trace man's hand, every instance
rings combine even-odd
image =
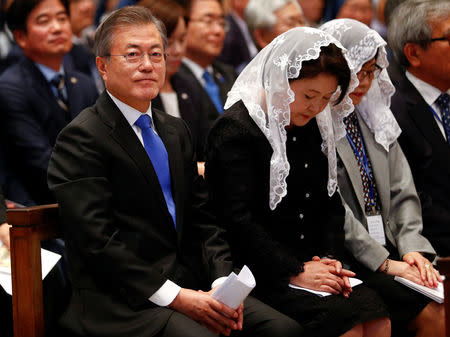
[[[10,251],[10,241],[9,228],[11,227],[8,223],[4,223],[0,225],[0,240]]]
[[[431,262],[427,259],[419,252],[409,252],[403,256],[403,261],[407,263],[411,266],[417,267],[420,273],[421,278],[424,284],[425,285],[431,288],[434,288],[438,286],[438,282],[442,282],[442,279],[437,270],[435,270]]]
[[[230,308],[211,297],[210,292],[196,291],[188,289],[182,288],[175,299],[169,306],[171,308],[184,314],[210,330],[216,334],[222,333],[224,335],[229,336],[232,330],[238,329],[239,319],[239,308],[237,311]]]

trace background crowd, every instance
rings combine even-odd
[[[90,312],[96,323],[83,322],[86,331],[99,335],[164,336],[158,328],[171,314],[165,311],[146,313],[138,298],[146,290],[151,304],[185,314],[215,333],[232,334],[239,329],[245,335],[327,335],[384,336],[431,336],[443,335],[443,308],[392,281],[396,275],[433,288],[441,281],[432,264],[438,256],[450,256],[450,0],[84,0],[1,0],[0,25],[0,240],[9,248],[9,229],[4,209],[58,202],[65,210],[66,240],[47,243],[52,249],[69,254],[72,288],[65,284],[67,268],[60,265],[61,276],[50,277],[47,288],[59,287],[67,307],[67,296],[73,295],[63,324],[79,336],[80,302],[103,302]],[[184,267],[194,265],[197,252],[180,245],[176,254],[189,254],[189,258],[168,262],[161,254],[174,248],[168,242],[174,233],[147,232],[145,228],[147,207],[140,204],[139,197],[153,200],[151,196],[133,193],[143,182],[138,179],[121,182],[123,174],[136,175],[125,158],[114,148],[109,132],[122,147],[141,147],[148,152],[162,193],[165,213],[155,226],[175,226],[180,242],[184,223],[200,221],[195,231],[204,243],[203,264],[210,264],[208,278],[194,268],[190,277],[184,277]],[[192,298],[161,295],[161,287],[176,293],[177,284],[201,290],[244,263],[255,272],[258,286],[243,309],[226,312],[237,320],[222,320],[223,329],[203,321],[185,307]],[[113,39],[106,30],[104,43],[94,32],[116,9],[129,9],[146,7],[166,27],[151,32],[134,28],[131,21],[105,21],[118,31]],[[131,37],[162,35],[161,53],[114,53],[123,26]],[[141,74],[159,74],[145,80],[156,82],[157,88],[147,93],[149,105],[143,105],[124,69],[112,67],[114,61],[150,68]],[[149,153],[144,124],[134,120],[131,108],[150,115],[150,128],[155,128],[160,143],[168,149],[157,160]],[[116,104],[136,135],[140,142],[133,143],[129,134],[114,131],[120,120],[112,117]],[[340,294],[324,304],[308,292],[293,291],[287,284]],[[149,260],[168,280],[164,282],[142,266],[139,255],[160,257],[163,262]],[[149,239],[163,242],[143,253],[135,234],[142,232]],[[109,277],[117,279],[111,288],[96,287],[97,294],[86,296],[83,289],[106,281]],[[274,325],[261,328],[262,312],[283,322],[286,330]],[[156,279],[150,286],[124,280],[131,275]],[[278,71],[271,60],[284,54],[288,72]],[[365,285],[353,289],[346,283],[354,271]],[[57,319],[61,305],[49,301],[51,321]],[[130,12],[142,27],[158,23]],[[111,271],[100,276],[89,270],[97,264]],[[182,155],[172,149],[169,142],[182,142]],[[119,317],[113,326],[100,312]],[[303,82],[317,89],[312,95],[303,90]],[[150,318],[155,326],[151,333],[142,322]],[[126,224],[125,229],[106,225],[119,220]],[[10,297],[1,293],[2,306],[10,306]],[[289,110],[284,103],[290,99],[289,91],[296,97]],[[326,275],[315,284],[307,275]],[[11,327],[11,316],[4,316],[2,326]],[[124,331],[121,322],[136,322]],[[131,245],[134,254],[122,249],[122,245]],[[143,152],[131,154],[137,163]],[[119,269],[121,261],[134,267]],[[162,61],[165,71],[154,71]],[[183,163],[173,168],[174,157]],[[207,329],[193,333],[207,336]],[[98,232],[86,225],[98,224]],[[309,53],[320,45],[314,58]],[[370,231],[383,229],[378,237]],[[48,334],[61,333],[48,327]],[[308,106],[308,117],[300,107]],[[118,291],[118,297],[104,294]],[[177,319],[173,325],[187,324]]]

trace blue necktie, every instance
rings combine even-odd
[[[135,123],[141,130],[144,143],[144,147],[147,153],[150,158],[158,178],[170,214],[176,227],[175,205],[173,200],[171,188],[171,179],[167,152],[163,143],[159,136],[152,130],[151,123],[151,117],[146,114],[142,114]]]
[[[447,141],[450,146],[450,113],[449,109],[450,97],[447,93],[443,93],[437,98],[436,102],[440,108],[442,115],[442,122],[447,137]]]
[[[220,96],[219,88],[217,84],[215,82],[211,75],[207,70],[203,74],[202,78],[205,80],[206,84],[205,88],[208,94],[215,106],[217,110],[220,114],[223,113],[223,105]]]

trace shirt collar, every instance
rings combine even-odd
[[[130,125],[131,126],[133,127],[138,118],[143,114],[139,111],[121,101],[115,97],[107,90],[106,91],[113,101],[117,106],[126,119]],[[153,121],[151,107],[151,100],[149,106],[148,110],[144,113],[150,116],[152,121],[152,127],[154,126]]]
[[[406,76],[414,86],[419,92],[427,104],[431,106],[441,94],[441,91],[428,83],[418,78],[412,74],[410,72],[406,71]]]
[[[185,57],[183,59],[183,63],[189,68],[197,79],[198,80],[202,83],[204,83],[204,81],[202,77],[204,73],[206,69],[212,76],[213,74],[213,69],[211,65],[205,68],[202,67],[195,62]]]
[[[42,64],[38,63],[35,62],[35,64],[41,72],[48,82],[50,82],[55,76],[55,75],[59,73],[64,76],[64,70],[62,64],[60,67],[59,71],[57,72],[50,68]]]

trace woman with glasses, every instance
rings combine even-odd
[[[322,25],[321,29],[336,37],[348,51],[351,66],[357,74],[359,84],[350,95],[356,109],[343,119],[346,130],[346,137],[336,141],[338,156],[338,185],[347,211],[345,227],[346,245],[355,260],[351,269],[382,297],[390,311],[394,332],[405,328],[412,321],[409,327],[424,336],[440,336],[444,333],[442,317],[443,311],[442,306],[393,280],[393,276],[399,276],[430,288],[435,288],[442,280],[431,263],[435,256],[435,251],[427,239],[421,235],[422,221],[420,204],[408,163],[397,141],[401,131],[389,107],[391,97],[395,90],[386,71],[388,64],[385,47],[386,43],[379,34],[360,22],[350,19],[336,19]]]
[[[279,35],[254,58],[241,73],[228,95],[224,114],[219,117],[209,134],[207,146],[206,178],[219,223],[228,232],[233,256],[238,265],[247,264],[256,277],[255,295],[278,310],[298,321],[305,329],[305,336],[389,336],[390,324],[382,301],[375,292],[364,285],[352,286],[349,279],[354,273],[343,268],[339,259],[343,256],[345,211],[336,189],[336,155],[332,124],[331,106],[338,116],[348,114],[353,108],[348,93],[356,84],[356,74],[351,72],[340,43],[323,31],[307,27],[297,27]]]

